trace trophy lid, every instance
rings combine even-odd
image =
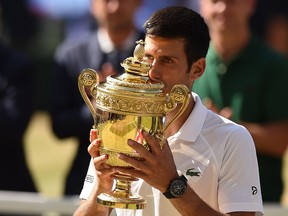
[[[144,48],[145,42],[142,40],[136,41],[136,46],[134,50],[134,56],[126,58],[121,64],[125,71],[126,72],[119,76],[111,76],[107,77],[106,81],[107,82],[103,84],[110,89],[126,89],[127,91],[138,92],[143,92],[148,91],[156,93],[162,92],[164,85],[163,83],[151,83],[149,79],[149,72],[153,66],[144,59]]]
[[[148,74],[152,67],[153,66],[144,59],[144,48],[145,42],[142,40],[138,40],[135,48],[133,57],[126,58],[121,64],[125,71],[126,72],[119,76],[111,76],[107,77],[106,82],[100,83],[97,86],[96,103],[96,107],[102,110],[120,114],[131,115],[152,116],[163,116],[167,111],[166,106],[167,106],[166,102],[167,97],[163,94],[163,90],[164,85],[162,82],[158,83],[154,83],[150,82]]]

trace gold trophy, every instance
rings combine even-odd
[[[181,115],[187,106],[191,95],[187,87],[183,85],[175,85],[169,94],[163,94],[164,83],[153,83],[149,81],[148,73],[152,66],[144,58],[144,40],[136,41],[137,44],[134,51],[134,57],[130,57],[124,60],[120,65],[125,69],[125,73],[119,76],[108,76],[105,82],[99,83],[99,78],[97,72],[91,69],[84,69],[79,76],[78,81],[79,90],[83,98],[90,110],[94,119],[94,126],[98,131],[98,137],[101,138],[100,154],[108,154],[109,158],[106,164],[113,166],[129,167],[129,165],[118,158],[118,154],[122,153],[141,161],[141,158],[132,148],[127,145],[127,140],[132,139],[137,141],[149,151],[149,145],[141,135],[141,130],[145,130],[157,138],[161,144],[166,128]],[[130,190],[132,182],[139,179],[119,173],[112,176],[116,179],[115,189],[108,193],[102,193],[97,198],[98,203],[112,208],[141,209],[145,207],[146,202],[140,195],[132,194]],[[164,124],[165,114],[176,108],[177,104],[183,104],[172,120]]]

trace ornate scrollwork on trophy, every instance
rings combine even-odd
[[[101,109],[106,111],[110,111],[113,110],[113,112],[119,114],[123,114],[147,116],[155,115],[156,116],[162,116],[164,112],[164,107],[163,102],[165,101],[154,98],[150,98],[141,97],[143,98],[131,97],[127,97],[119,95],[108,95],[99,91],[98,92],[96,99],[96,106]]]
[[[182,85],[175,85],[170,92],[170,96],[177,102],[183,103],[187,98],[187,94],[189,94],[189,90],[186,86]]]
[[[87,71],[86,69],[87,73],[83,73],[82,76],[79,77],[79,81],[83,83],[82,84],[86,87],[91,87],[97,83],[98,83],[98,74],[92,72],[88,70]]]
[[[96,112],[86,92],[86,88],[89,87],[89,91],[91,95],[92,96],[96,95],[96,90],[97,92],[96,86],[99,82],[99,75],[92,69],[91,69],[87,68],[89,69],[84,69],[80,74],[78,78],[78,87],[80,92],[90,111],[91,112],[94,119],[94,125],[96,125]]]
[[[116,79],[112,77],[107,77],[106,81],[111,85],[119,86],[136,89],[144,91],[150,91],[157,90],[160,92],[162,92],[158,90],[161,89],[165,86],[164,85],[163,83],[152,83],[154,84],[148,83],[148,79],[143,79],[143,77],[141,77],[140,81],[134,83],[129,81],[131,81],[131,79],[124,80],[126,79],[120,80]]]

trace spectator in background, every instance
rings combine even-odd
[[[79,146],[71,167],[66,179],[65,190],[65,195],[78,195],[81,191],[90,158],[87,154],[87,150],[89,139],[87,135],[91,128],[93,123],[93,118],[78,89],[78,77],[81,71],[86,68],[93,68],[99,73],[101,81],[104,81],[108,75],[123,73],[123,68],[119,65],[125,58],[133,55],[135,43],[139,39],[144,38],[144,34],[135,27],[134,22],[134,16],[142,0],[115,0],[111,1],[101,0],[91,0],[91,11],[97,22],[98,28],[93,32],[87,36],[79,39],[67,40],[60,45],[55,54],[55,69],[53,72],[53,79],[51,85],[52,90],[51,107],[51,113],[53,128],[56,135],[61,138],[72,137],[77,137],[79,140]]]
[[[64,38],[73,38],[80,37],[93,29],[95,23],[94,19],[89,11],[90,5],[90,0],[26,0],[29,8],[36,14],[41,17],[46,17],[63,22]]]
[[[167,0],[163,1],[147,0],[142,0],[142,3],[137,12],[135,17],[135,21],[136,25],[142,28],[143,24],[149,17],[153,12],[157,10],[168,6],[177,5],[181,5],[183,0]]]
[[[272,2],[269,0],[262,0],[258,2],[255,13],[251,19],[251,26],[254,31],[271,47],[287,56],[288,56],[288,0],[276,0]]]
[[[137,12],[135,20],[137,26],[142,27],[143,23],[147,20],[152,13],[157,10],[168,6],[184,6],[188,8],[192,9],[198,12],[199,8],[199,4],[198,1],[200,0],[168,0],[162,1],[148,0],[144,0],[141,2],[143,2],[141,6]]]
[[[199,0],[181,0],[181,2],[184,2],[181,4],[196,11],[199,12]]]
[[[249,28],[249,20],[253,13],[255,8],[256,0],[233,0],[235,1],[221,0],[216,1],[210,0],[200,0],[200,6],[201,12],[208,25],[210,33],[211,39],[210,47],[207,55],[206,69],[204,75],[194,84],[194,91],[199,94],[208,107],[224,116],[244,125],[248,129],[252,136],[256,145],[259,167],[263,200],[266,202],[279,202],[283,191],[282,172],[282,157],[287,147],[288,141],[288,112],[286,108],[288,105],[287,95],[288,89],[287,83],[288,79],[288,63],[287,59],[269,48],[252,34]]]
[[[35,88],[36,86],[34,70],[30,61],[20,53],[5,45],[0,40],[0,148],[0,168],[1,172],[0,185],[0,190],[33,192],[36,192],[36,188],[26,162],[23,138],[25,132],[35,107]]]
[[[34,41],[38,31],[38,23],[35,16],[29,9],[27,4],[27,0],[0,0],[0,11],[1,11],[0,15],[1,27],[0,31],[2,40],[9,45],[9,46],[27,53],[27,54],[31,54],[32,50],[31,51],[31,46]]]

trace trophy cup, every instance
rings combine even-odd
[[[99,83],[99,78],[97,72],[92,69],[84,69],[79,76],[78,81],[78,87],[83,98],[90,110],[94,119],[94,128],[97,128],[99,138],[101,138],[100,154],[108,154],[109,158],[106,164],[113,166],[129,167],[129,164],[117,158],[119,153],[125,154],[138,160],[142,158],[132,148],[127,145],[127,140],[131,139],[135,140],[142,145],[149,151],[149,144],[145,141],[141,135],[141,130],[145,130],[157,138],[161,144],[166,128],[181,115],[187,106],[191,95],[188,89],[185,85],[175,85],[169,94],[163,94],[164,83],[150,83],[148,73],[152,66],[144,58],[144,40],[136,41],[137,44],[134,51],[134,56],[124,60],[120,65],[126,70],[122,75],[116,76],[108,76],[105,82]],[[142,209],[145,207],[146,201],[139,195],[132,194],[130,190],[132,182],[139,179],[119,173],[113,176],[116,182],[115,189],[108,193],[102,193],[97,198],[97,203],[113,208]],[[166,114],[176,108],[177,104],[182,104],[176,115],[168,122],[164,122],[164,118]]]

